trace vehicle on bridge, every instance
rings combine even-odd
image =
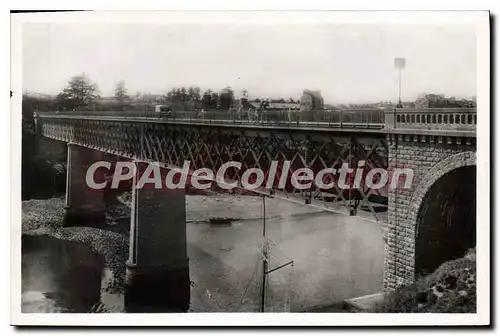
[[[173,116],[173,112],[170,106],[164,105],[156,105],[155,108],[155,114],[159,115],[161,117],[171,117]]]

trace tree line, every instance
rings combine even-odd
[[[174,110],[192,110],[199,109],[212,110],[216,109],[227,110],[230,108],[235,98],[234,92],[229,86],[218,92],[209,89],[202,93],[200,88],[194,86],[173,88],[165,94],[154,96],[154,99],[147,99],[145,102],[141,97],[130,95],[124,81],[120,81],[116,84],[113,97],[102,98],[100,92],[98,85],[94,82],[85,74],[75,76],[71,77],[64,89],[53,98],[26,99],[28,95],[24,95],[24,102],[35,104],[33,108],[42,111],[56,110],[61,111],[104,110],[125,110],[144,109],[144,105],[148,105],[159,104],[168,105]]]
[[[173,110],[194,110],[198,109],[211,110],[228,110],[235,99],[234,91],[229,86],[217,92],[209,89],[202,93],[200,88],[195,86],[174,88],[162,95],[151,96],[147,99],[141,99],[141,97],[130,95],[124,81],[120,81],[116,84],[113,97],[101,98],[99,86],[84,74],[81,74],[70,78],[65,88],[54,98],[25,99],[23,95],[23,104],[33,104],[33,110],[44,111],[55,111],[116,110],[120,111],[131,110],[143,110],[156,104],[168,105]],[[435,108],[440,107],[476,107],[475,101],[462,99],[458,100],[453,97],[449,98],[443,95],[425,94],[409,104],[413,107]],[[250,101],[262,108],[266,108],[271,103],[299,103],[299,100],[279,98],[281,99],[255,99]],[[248,93],[245,89],[240,97],[243,104],[249,102]],[[365,107],[355,105],[353,107]]]
[[[224,88],[220,92],[216,92],[209,89],[201,94],[201,89],[198,87],[181,87],[171,89],[168,93],[162,96],[161,103],[170,105],[174,109],[179,108],[186,110],[200,109],[209,110],[217,109],[228,110],[232,105],[234,98],[234,91],[229,87]]]

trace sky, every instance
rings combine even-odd
[[[278,97],[299,99],[304,89],[320,90],[326,103],[398,101],[398,72],[394,66],[394,57],[405,57],[407,66],[402,72],[402,100],[415,100],[422,92],[469,98],[476,95],[476,32],[473,26],[459,25],[362,25],[358,24],[286,25],[180,25],[77,23],[24,23],[23,28],[23,91],[53,94],[60,92],[72,76],[84,73],[99,86],[102,95],[112,95],[117,82],[123,79],[130,94],[138,92],[165,93],[175,86],[198,86],[203,90],[210,89],[217,91],[229,85],[238,94],[245,88],[251,97]]]

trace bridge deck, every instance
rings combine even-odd
[[[110,116],[106,115],[98,116],[94,115],[90,116],[53,114],[40,114],[38,118],[61,119],[67,119],[126,122],[151,123],[179,125],[208,126],[215,127],[248,128],[254,129],[293,130],[316,132],[339,132],[348,133],[393,134],[420,135],[463,137],[476,137],[475,130],[434,129],[410,128],[388,128],[384,123],[362,122],[345,122],[301,121],[297,122],[289,121],[259,121],[215,119],[168,118],[152,117],[130,116]]]

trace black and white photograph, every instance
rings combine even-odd
[[[73,323],[139,325],[127,315],[140,313],[139,318],[162,317],[156,324],[171,325],[169,317],[187,326],[198,323],[222,325],[234,318],[233,324],[272,323],[342,325],[391,324],[390,319],[421,324],[488,324],[490,304],[489,233],[489,11],[413,13],[407,12],[143,12],[76,12],[11,14],[11,94],[12,141],[19,144],[10,156],[19,158],[11,173],[18,182],[11,223],[13,324]],[[206,313],[246,313],[223,315]]]

